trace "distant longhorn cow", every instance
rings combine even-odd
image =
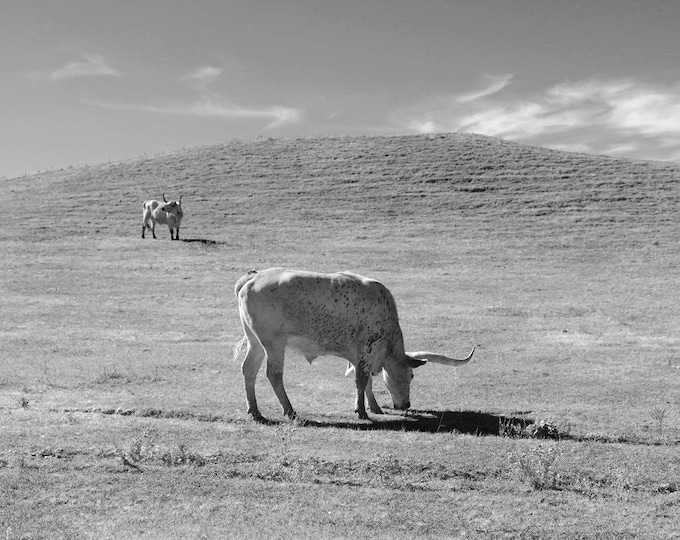
[[[143,204],[143,215],[142,238],[145,238],[145,230],[150,227],[154,239],[156,238],[155,231],[156,224],[167,224],[169,228],[171,236],[171,240],[179,240],[179,232],[181,221],[183,217],[183,211],[181,205],[182,193],[177,201],[167,201],[163,191],[163,202],[152,200],[145,201]]]
[[[277,268],[271,268],[261,271],[252,271],[238,280],[235,289],[244,336],[235,348],[235,358],[245,353],[242,366],[248,411],[255,419],[262,419],[255,397],[255,380],[262,362],[266,358],[266,373],[286,416],[294,417],[295,413],[283,386],[284,353],[286,346],[298,351],[311,363],[317,356],[332,355],[346,359],[355,369],[356,396],[355,409],[360,419],[367,419],[364,396],[368,393],[370,410],[375,413],[382,412],[374,398],[370,384],[371,375],[382,372],[385,383],[391,395],[395,409],[404,410],[410,407],[409,392],[414,369],[429,361],[449,365],[460,365],[470,361],[475,349],[464,359],[456,359],[429,352],[405,353],[395,301],[389,290],[380,282],[348,272],[326,274]]]

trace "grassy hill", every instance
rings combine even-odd
[[[47,199],[54,208],[43,217],[56,221],[62,235],[96,234],[115,221],[119,227],[110,232],[121,234],[134,230],[134,217],[142,199],[184,192],[188,213],[186,225],[187,235],[218,240],[249,233],[252,224],[278,223],[287,231],[313,224],[319,236],[330,235],[350,238],[373,232],[381,233],[386,222],[391,232],[394,220],[410,227],[411,234],[458,230],[456,236],[464,240],[490,234],[517,241],[518,231],[525,238],[549,241],[556,236],[567,241],[596,243],[604,238],[627,247],[666,241],[678,219],[678,164],[636,161],[553,151],[475,135],[453,134],[436,136],[263,140],[251,143],[233,142],[223,145],[189,149],[169,155],[50,173],[6,182],[12,206],[9,229],[33,239],[53,235],[51,223],[24,221],[37,201]]]
[[[432,136],[239,141],[120,162],[46,173],[2,182],[7,209],[0,246],[0,481],[10,488],[0,495],[0,531],[12,538],[41,531],[66,531],[74,537],[150,537],[163,529],[172,536],[418,537],[459,535],[669,537],[677,524],[680,427],[680,304],[677,300],[680,270],[680,164],[636,161],[547,150],[475,135],[451,134]],[[262,426],[247,420],[239,366],[231,361],[231,347],[241,335],[232,285],[246,270],[275,265],[324,271],[349,270],[382,280],[395,295],[408,350],[427,349],[460,356],[476,344],[475,361],[457,371],[440,365],[418,368],[412,389],[413,410],[406,417],[395,412],[362,423],[352,412],[353,387],[338,359],[323,359],[311,366],[295,355],[286,358],[286,386],[303,423],[285,422],[263,372],[256,388],[261,410],[274,423]],[[141,239],[141,203],[164,192],[175,199],[183,192],[182,242],[170,242],[168,230],[158,227],[158,240]],[[519,427],[541,421],[557,427],[561,440],[547,442],[520,435]],[[390,404],[384,385],[375,381],[377,401]],[[442,517],[441,504],[456,510]]]

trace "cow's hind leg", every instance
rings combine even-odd
[[[281,405],[284,414],[290,418],[294,418],[296,414],[286,393],[283,382],[284,355],[285,347],[285,342],[276,340],[275,342],[262,343],[266,351],[267,363],[266,370],[267,376]]]
[[[259,342],[256,337],[246,330],[246,335],[243,339],[246,343],[247,351],[241,367],[243,376],[247,402],[247,413],[257,420],[261,420],[262,416],[258,408],[255,393],[255,385],[257,374],[265,357],[265,350]]]

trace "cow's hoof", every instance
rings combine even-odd
[[[254,421],[259,422],[263,422],[266,420],[265,419],[258,410],[253,410],[255,411],[248,410],[247,413],[251,416]]]

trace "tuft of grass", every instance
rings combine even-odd
[[[153,429],[146,429],[142,434],[134,438],[122,449],[118,450],[117,454],[121,457],[123,464],[129,467],[140,470],[140,464],[158,464],[171,467],[191,465],[198,466],[204,466],[207,461],[205,457],[199,453],[191,450],[185,442],[179,442],[168,444],[159,441],[157,431]]]
[[[133,381],[130,377],[120,372],[114,368],[109,369],[107,366],[103,366],[101,373],[93,379],[93,383],[101,385],[107,384],[111,385],[124,384],[129,384]]]
[[[139,462],[147,459],[153,456],[154,449],[156,445],[157,432],[152,429],[146,429],[141,435],[136,437],[130,441],[126,449],[126,454],[135,462]]]
[[[46,361],[42,361],[40,367],[47,386],[52,386],[53,384],[53,380],[50,371],[50,369]]]
[[[656,422],[657,430],[659,438],[662,439],[664,438],[664,424],[666,417],[668,411],[660,407],[655,407],[650,413],[651,418]]]
[[[396,479],[400,476],[404,474],[405,468],[397,457],[390,453],[382,455],[366,464],[365,470],[367,474],[378,479],[380,483],[389,486],[393,485]]]
[[[499,425],[498,432],[499,437],[518,438],[524,436],[524,427],[520,423],[516,422],[513,418],[509,418],[501,416],[498,421]]]
[[[199,453],[192,451],[183,441],[168,447],[162,448],[158,454],[158,458],[163,465],[168,466],[183,466],[187,465],[202,466],[206,464],[206,458]]]
[[[289,461],[289,456],[293,439],[298,427],[298,426],[295,420],[293,422],[280,424],[276,429],[274,435],[278,442],[279,458],[281,464],[287,464]]]
[[[533,490],[560,490],[562,477],[559,470],[562,455],[560,449],[555,445],[546,446],[539,444],[525,452],[514,452],[509,454],[508,458],[518,477],[522,482],[527,483]]]

